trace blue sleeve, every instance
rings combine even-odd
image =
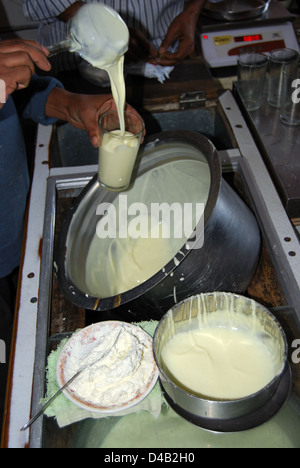
[[[59,87],[63,87],[61,83],[57,80],[51,77],[40,77],[36,75],[32,78],[30,86],[21,92],[23,93],[22,100],[23,103],[22,108],[22,114],[24,118],[33,120],[35,122],[44,125],[50,125],[56,121],[56,120],[52,118],[48,118],[45,114],[45,109],[46,105],[49,95],[54,88]]]

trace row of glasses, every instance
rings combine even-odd
[[[269,105],[275,108],[280,108],[280,118],[283,123],[289,125],[300,125],[300,54],[296,50],[284,48],[271,51],[269,55],[253,52],[243,53],[238,56],[238,88],[248,110],[253,111],[258,110],[261,105],[266,79],[268,79],[267,94],[267,98]]]

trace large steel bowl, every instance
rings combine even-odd
[[[264,418],[268,418],[277,412],[286,399],[289,389],[289,369],[287,359],[288,347],[284,331],[278,321],[265,307],[251,299],[235,294],[220,292],[215,293],[208,293],[191,297],[178,304],[164,315],[157,327],[154,337],[154,355],[159,371],[161,384],[167,399],[178,412],[195,423],[205,428],[223,432],[247,429],[264,422]],[[263,329],[262,338],[272,354],[276,363],[276,375],[271,382],[259,391],[244,398],[231,400],[211,398],[194,394],[176,382],[164,364],[162,357],[162,351],[167,342],[183,328],[186,332],[191,326],[190,319],[206,313],[208,324],[215,312],[224,311],[224,320],[220,326],[232,327],[234,320],[234,315],[237,311],[246,317],[250,317],[249,323],[250,325],[254,312]],[[230,306],[230,320],[227,312]],[[279,388],[282,381],[285,388]],[[249,327],[249,333],[253,330]],[[267,404],[268,409],[264,410]]]
[[[80,307],[93,311],[109,311],[120,306],[126,305],[135,320],[158,319],[177,302],[191,295],[212,290],[221,290],[241,293],[245,291],[253,278],[259,259],[261,243],[260,229],[254,214],[222,177],[221,162],[217,151],[210,140],[198,133],[189,131],[172,131],[158,134],[148,139],[141,153],[135,169],[134,179],[149,170],[176,158],[206,159],[210,170],[210,184],[209,195],[204,214],[204,243],[201,248],[185,243],[165,267],[139,286],[113,297],[94,297],[89,294],[85,281],[85,267],[90,244],[95,234],[99,218],[96,214],[99,203],[112,203],[118,195],[114,192],[109,192],[101,188],[96,175],[83,191],[68,214],[60,235],[60,244],[56,254],[57,275],[59,284],[66,297],[72,302]]]

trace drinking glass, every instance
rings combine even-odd
[[[238,77],[238,88],[248,110],[253,111],[258,110],[261,104],[267,69],[268,63],[268,57],[263,54],[252,52],[240,54],[238,57],[238,65],[237,69]]]
[[[283,83],[283,71],[288,64],[291,70],[297,68],[297,64],[299,60],[299,56],[298,52],[292,49],[284,48],[282,49],[277,49],[272,51],[270,55],[269,66],[268,91],[268,101],[270,105],[276,108],[280,108],[284,92]]]
[[[127,189],[130,183],[133,170],[140,146],[145,127],[142,118],[138,115],[127,111],[124,113],[125,125],[125,133],[121,134],[119,116],[117,111],[109,111],[101,117],[99,122],[102,135],[102,141],[99,150],[99,182],[101,186],[108,190],[117,191],[122,191]]]

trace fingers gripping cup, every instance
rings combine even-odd
[[[124,116],[125,120],[125,133],[121,133],[119,116],[117,111],[111,111],[100,117],[100,129],[102,133],[102,142],[99,151],[99,182],[101,186],[108,190],[117,191],[122,191],[127,189],[130,183],[134,166],[139,150],[141,141],[145,127],[142,118],[134,113],[126,112]]]

